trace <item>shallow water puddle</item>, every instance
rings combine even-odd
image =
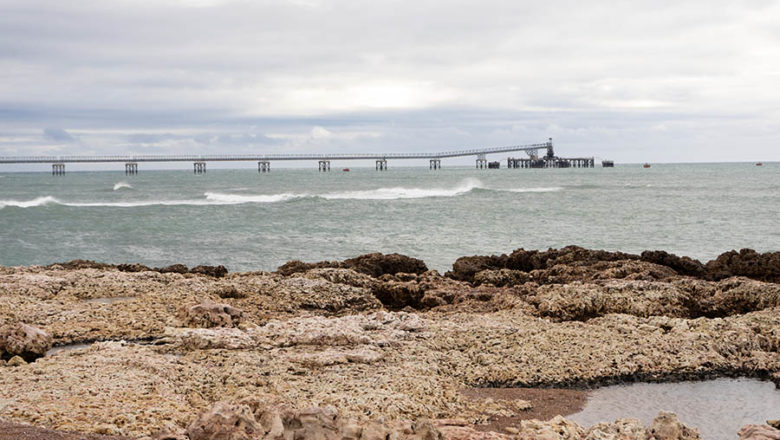
[[[134,297],[127,296],[123,297],[103,297],[86,299],[85,302],[90,303],[111,304],[124,301],[128,301],[134,299]]]
[[[767,419],[776,419],[780,417],[780,391],[772,382],[743,378],[734,379],[723,378],[710,381],[666,383],[639,383],[602,387],[591,392],[583,410],[567,417],[584,426],[591,426],[601,421],[613,421],[620,418],[639,418],[647,427],[660,410],[674,412],[682,423],[700,429],[703,440],[734,440],[738,431],[744,424],[764,424]]]
[[[77,343],[75,344],[71,344],[54,347],[48,350],[45,354],[45,356],[50,356],[60,352],[69,351],[77,349],[90,347],[93,344],[89,343]]]

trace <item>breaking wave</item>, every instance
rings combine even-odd
[[[128,189],[132,189],[134,187],[133,186],[126,182],[117,182],[119,183],[114,184],[113,189],[115,191],[117,191],[124,188]]]
[[[204,198],[198,199],[172,200],[148,200],[113,202],[63,202],[51,196],[39,197],[28,201],[6,200],[0,200],[0,209],[7,206],[26,208],[50,205],[57,205],[73,207],[119,207],[123,208],[151,206],[187,206],[234,205],[256,203],[275,203],[304,198],[316,198],[328,200],[386,200],[411,199],[437,197],[455,197],[463,195],[475,190],[521,193],[549,192],[560,191],[561,187],[535,187],[508,189],[494,189],[485,187],[479,179],[466,179],[454,187],[446,188],[385,187],[376,189],[325,193],[319,194],[297,193],[286,193],[259,195],[250,195],[213,192],[204,192]],[[113,186],[115,190],[131,186],[122,181]]]
[[[483,188],[482,183],[476,179],[466,179],[456,187],[435,189],[395,187],[383,188],[368,190],[341,192],[317,195],[319,197],[330,200],[335,199],[378,200],[411,199],[433,197],[452,197],[464,194],[478,188]]]
[[[50,196],[43,196],[27,201],[5,200],[0,200],[0,209],[7,207],[13,207],[26,208],[42,206],[59,203],[54,197]]]
[[[308,197],[304,194],[298,194],[288,193],[265,195],[248,195],[228,194],[212,192],[207,192],[204,194],[206,197],[207,204],[233,204],[256,203],[271,203],[280,202],[297,198]]]

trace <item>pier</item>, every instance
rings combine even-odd
[[[60,176],[65,175],[65,164],[70,163],[105,163],[120,162],[125,164],[125,173],[131,176],[139,173],[139,163],[156,162],[192,162],[194,174],[205,174],[207,162],[255,161],[258,165],[258,173],[270,173],[272,161],[317,161],[319,172],[330,172],[332,160],[374,160],[376,171],[387,171],[389,160],[429,159],[429,170],[440,170],[442,166],[442,159],[472,156],[476,158],[476,169],[500,169],[500,163],[488,162],[487,155],[512,152],[525,152],[527,157],[519,158],[507,157],[507,167],[511,169],[522,168],[594,168],[594,157],[564,158],[555,156],[551,137],[547,142],[534,144],[467,149],[429,153],[387,153],[383,154],[365,153],[311,154],[224,155],[115,155],[91,156],[0,156],[0,164],[36,164],[47,163],[52,164],[52,175]],[[538,154],[544,152],[543,157]]]

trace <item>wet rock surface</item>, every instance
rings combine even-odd
[[[670,415],[648,428],[627,419],[586,428],[560,417],[544,421],[527,420],[522,414],[543,403],[531,399],[466,396],[464,388],[567,387],[645,380],[695,379],[736,375],[766,378],[780,384],[780,288],[772,281],[771,256],[758,257],[768,274],[740,266],[749,256],[722,264],[739,275],[720,279],[700,275],[696,262],[657,252],[640,256],[571,247],[543,252],[518,250],[506,256],[461,258],[446,276],[427,269],[422,261],[394,254],[370,254],[342,262],[307,263],[290,262],[275,272],[225,273],[218,269],[154,270],[138,265],[104,265],[92,262],[0,269],[0,328],[35,328],[50,335],[49,347],[83,342],[90,345],[45,356],[0,363],[0,419],[92,434],[179,439],[210,438],[373,438],[646,438],[696,438],[692,429],[678,427]],[[517,420],[500,432],[476,429],[497,416]],[[8,343],[0,339],[0,350],[9,354]]]

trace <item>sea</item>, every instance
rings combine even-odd
[[[780,163],[656,164],[644,169],[641,164],[618,164],[613,168],[533,169],[501,169],[392,167],[386,171],[354,167],[348,173],[334,166],[332,171],[276,168],[267,174],[248,169],[212,169],[198,176],[189,169],[145,171],[129,176],[117,171],[68,172],[64,177],[41,173],[4,172],[0,165],[0,266],[43,265],[80,258],[112,263],[135,262],[158,267],[175,263],[224,265],[231,271],[272,270],[290,260],[316,261],[344,259],[371,252],[396,252],[423,259],[430,268],[445,272],[459,256],[509,253],[515,249],[548,249],[570,245],[635,253],[654,248],[706,261],[730,249],[750,248],[760,251],[780,251]]]

